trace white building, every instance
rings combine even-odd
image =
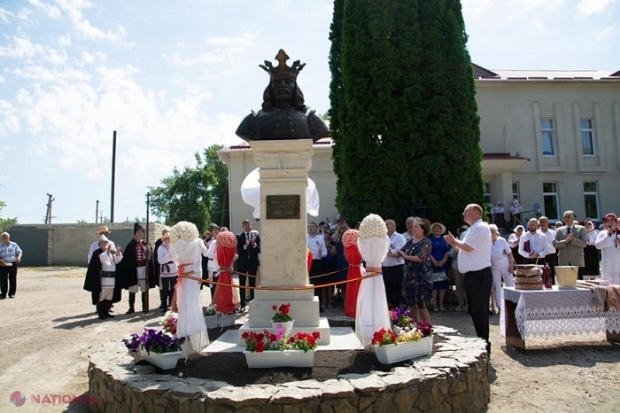
[[[513,198],[518,198],[525,212],[523,219],[534,214],[535,207],[540,206],[540,212],[552,219],[560,219],[564,210],[573,209],[580,220],[587,217],[600,219],[608,212],[620,212],[620,72],[611,73],[596,71],[491,71],[473,64],[481,134],[480,144],[484,153],[482,165],[484,182],[486,187],[485,201],[491,205],[501,200],[507,208]],[[255,166],[249,145],[245,144],[222,149],[220,158],[230,166],[230,220],[233,232],[241,231],[241,221],[252,216],[252,209],[242,202],[239,188],[244,178]],[[323,139],[315,144],[310,176],[316,183],[321,197],[321,210],[319,218],[308,217],[309,222],[323,220],[327,215],[333,220],[337,213],[335,206],[336,182],[331,159],[331,140]]]

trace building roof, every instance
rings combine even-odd
[[[620,71],[613,73],[607,71],[591,70],[494,70],[492,71],[475,64],[472,64],[475,79],[480,80],[491,80],[542,81],[554,80],[565,81],[611,80],[620,80]]]

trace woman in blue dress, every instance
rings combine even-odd
[[[450,282],[448,278],[449,258],[449,253],[451,248],[442,235],[447,230],[443,224],[436,222],[431,225],[432,236],[429,237],[432,245],[431,259],[433,275],[433,294],[432,305],[433,311],[444,311],[444,301],[446,292],[450,287]]]
[[[404,274],[402,288],[402,301],[409,307],[414,318],[419,321],[430,321],[430,315],[427,307],[432,298],[432,271],[430,259],[432,246],[430,240],[426,237],[430,232],[430,227],[428,222],[416,217],[411,217],[406,220],[408,231],[414,235],[398,253],[405,259]]]

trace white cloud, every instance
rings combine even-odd
[[[462,0],[462,6],[464,14],[471,14],[472,18],[476,18],[480,16],[494,3],[493,0]]]
[[[5,83],[6,81],[6,80],[1,74],[0,76],[0,83]]]
[[[9,136],[20,131],[20,122],[17,109],[9,102],[0,98],[0,137],[5,136],[11,137]]]
[[[61,17],[61,13],[60,9],[56,6],[42,3],[40,0],[29,0],[29,3],[35,7],[36,8],[44,12],[48,17],[56,19]]]
[[[27,8],[22,8],[18,13],[14,13],[0,6],[0,20],[4,21],[5,23],[10,24],[13,19],[24,21],[30,21],[30,14],[32,14],[31,10]]]
[[[127,45],[132,45],[135,43],[126,41],[127,31],[123,26],[117,26],[116,31],[104,30],[94,26],[83,16],[82,11],[93,6],[88,0],[56,0],[61,9],[65,11],[69,17],[75,29],[87,38],[98,40],[108,40],[112,42]]]
[[[88,64],[92,64],[98,60],[104,61],[107,57],[106,53],[98,51],[94,53],[90,53],[86,51],[82,53],[82,61]]]
[[[57,65],[66,63],[68,57],[64,49],[58,50],[51,47],[32,43],[29,39],[17,37],[12,37],[12,43],[5,46],[0,47],[0,57],[6,57],[20,59],[26,59],[27,61],[31,61],[38,57],[42,57],[45,60],[53,64]]]
[[[137,79],[143,74],[140,70],[130,65],[118,67],[101,66],[91,72],[68,69],[51,72],[42,67],[33,66],[19,73],[42,76],[51,83],[17,91],[14,105],[0,100],[0,137],[7,137],[10,132],[20,127],[25,136],[32,136],[31,153],[42,155],[50,151],[59,152],[59,168],[86,175],[91,179],[101,178],[109,172],[110,164],[112,130],[118,130],[118,170],[130,175],[133,182],[140,185],[158,185],[160,180],[171,173],[173,166],[194,165],[193,153],[213,144],[233,144],[241,142],[233,133],[241,120],[237,115],[222,113],[212,117],[206,106],[213,98],[213,93],[192,88],[176,98],[170,98],[165,90],[148,89],[139,84]],[[162,167],[161,159],[166,159],[167,169]]]
[[[220,64],[230,70],[243,66],[243,58],[246,54],[256,43],[257,35],[251,32],[247,32],[238,36],[230,37],[212,37],[207,39],[205,43],[209,46],[210,52],[198,55],[190,54],[189,56],[178,53],[171,54],[163,53],[162,58],[167,61],[180,66],[203,66]]]
[[[606,28],[605,28],[594,33],[595,35],[595,40],[593,43],[594,45],[599,43],[609,38],[614,31],[615,30],[615,26],[610,26]]]
[[[578,12],[586,16],[594,14],[598,14],[604,11],[608,6],[617,0],[581,0],[577,5]]]

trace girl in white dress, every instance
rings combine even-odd
[[[609,280],[610,284],[616,285],[620,285],[620,237],[618,225],[618,217],[613,213],[608,213],[604,219],[604,229],[600,230],[595,245],[598,249],[602,251],[602,279]]]

